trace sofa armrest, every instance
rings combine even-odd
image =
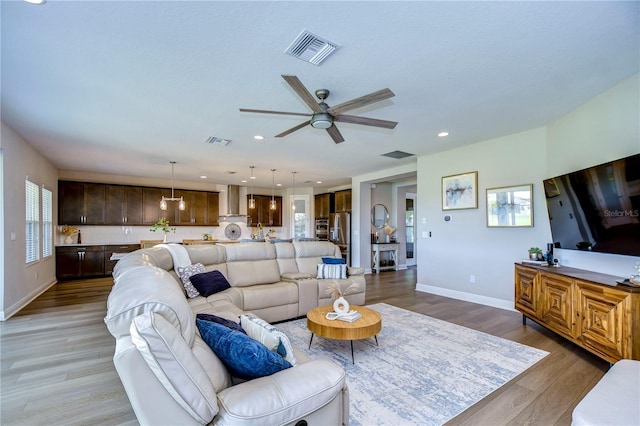
[[[244,382],[226,389],[217,394],[219,407],[214,423],[241,425],[270,424],[287,424],[303,418],[320,409],[338,398],[342,401],[343,395],[346,391],[345,372],[341,367],[328,360],[314,360],[279,372],[272,375]],[[343,413],[336,413],[336,418],[340,418]]]
[[[365,269],[361,267],[348,267],[347,271],[347,275],[350,276],[360,275],[364,275]]]

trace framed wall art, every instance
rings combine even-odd
[[[473,209],[478,208],[477,179],[477,171],[442,177],[442,210]]]
[[[487,202],[487,227],[533,227],[533,213],[532,184],[524,184],[524,185],[496,188],[489,188],[486,190]]]

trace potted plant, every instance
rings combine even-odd
[[[164,233],[163,242],[166,243],[167,241],[167,233],[170,232],[174,232],[175,234],[176,229],[175,227],[171,227],[169,221],[165,218],[167,217],[162,217],[155,223],[154,223],[150,229],[151,232],[157,232],[155,231],[160,230]]]
[[[540,248],[533,246],[535,247],[531,247],[528,251],[529,255],[529,258],[533,260],[538,260],[541,256],[542,258],[542,251]]]

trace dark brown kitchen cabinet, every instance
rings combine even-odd
[[[208,200],[207,193],[203,191],[175,190],[174,193],[176,198],[183,197],[185,204],[185,210],[180,210],[178,207],[178,202],[173,202],[176,214],[175,217],[175,223],[178,225],[208,225]]]
[[[105,245],[103,250],[104,254],[104,274],[107,276],[111,275],[116,264],[119,259],[111,259],[116,254],[122,254],[131,252],[140,249],[140,244],[123,244],[121,245]]]
[[[161,217],[165,217],[173,224],[175,221],[175,202],[168,202],[168,209],[164,211],[160,209],[160,204],[162,196],[171,197],[171,189],[147,187],[143,187],[142,191],[143,203],[143,224],[147,225],[151,225],[157,222]]]
[[[263,226],[278,227],[282,226],[282,197],[280,196],[273,197],[277,208],[274,210],[270,209],[272,197],[264,195],[253,195],[255,202],[255,208],[250,210],[247,200],[248,226],[254,227],[261,223]]]
[[[351,212],[351,204],[352,192],[350,189],[348,190],[335,191],[335,212]]]
[[[207,194],[207,225],[218,226],[219,224],[219,193],[209,192]]]
[[[329,193],[319,194],[314,196],[315,203],[314,205],[315,219],[329,219],[330,215],[333,210],[333,194]]]
[[[56,277],[59,279],[65,279],[103,276],[105,276],[104,253],[104,247],[100,245],[98,246],[84,246],[62,247],[56,247]]]
[[[71,225],[105,225],[105,220],[106,187],[104,184],[63,181],[59,181],[58,192],[59,190],[59,223]]]
[[[106,203],[105,212],[107,225],[143,225],[142,213],[143,211],[142,191],[142,187],[135,186],[115,185],[106,185]]]

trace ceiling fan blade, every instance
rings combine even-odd
[[[283,112],[281,111],[261,110],[253,109],[248,109],[240,108],[239,111],[242,112],[258,113],[273,114],[290,115],[303,116],[307,117],[311,114],[307,113]]]
[[[279,134],[274,137],[283,137],[300,129],[310,124],[310,120],[309,120],[298,125]]]
[[[328,109],[328,112],[334,116],[343,112],[364,106],[373,103],[393,97],[395,95],[390,89],[386,88],[380,90],[346,102],[334,106]]]
[[[394,129],[398,123],[393,121],[384,120],[364,117],[349,115],[338,115],[334,117],[334,121],[349,123],[378,127],[389,129]]]
[[[344,142],[345,140],[335,125],[332,125],[332,126],[326,129],[326,130],[336,144],[339,143]]]
[[[311,94],[304,86],[301,82],[296,76],[286,75],[281,75],[284,79],[291,87],[314,112],[320,112],[322,111],[316,99]]]

